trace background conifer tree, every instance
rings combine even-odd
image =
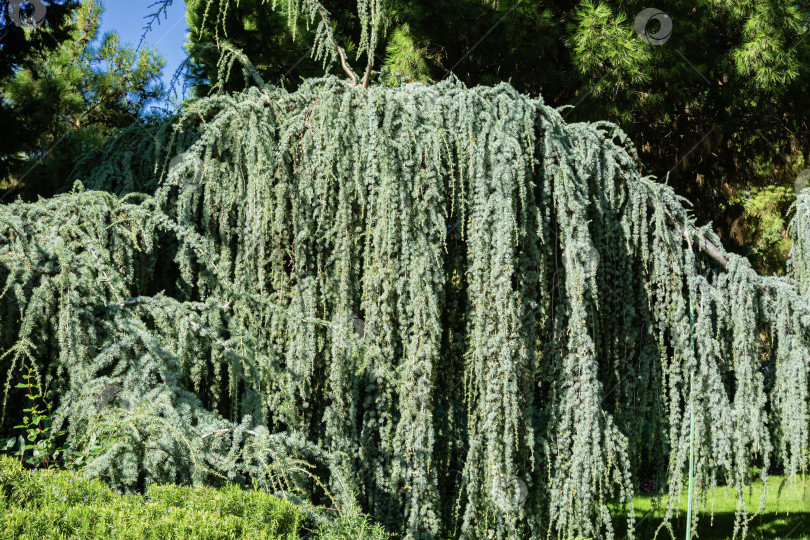
[[[42,2],[47,7],[48,15],[38,31],[32,32],[18,25],[10,18],[9,0],[1,0],[0,5],[0,45],[0,81],[6,84],[13,75],[14,71],[32,63],[40,52],[46,56],[69,36],[72,13],[78,5],[78,0],[61,2],[53,1]],[[17,136],[0,138],[0,178],[6,178],[12,169],[20,166],[22,159],[17,153],[20,147],[20,132],[25,120],[17,115],[18,111],[13,111],[6,99],[0,99],[0,124],[17,131]]]
[[[48,196],[69,185],[69,177],[78,156],[100,145],[110,134],[140,118],[148,106],[162,96],[163,90],[159,80],[163,63],[156,53],[146,49],[139,51],[121,45],[116,33],[108,33],[96,43],[102,6],[95,0],[85,0],[65,15],[70,21],[69,25],[54,29],[48,24],[26,31],[30,38],[30,48],[13,72],[8,72],[0,82],[3,114],[9,121],[0,159],[0,167],[6,172],[2,176],[5,200],[18,196],[31,200],[39,196]],[[39,41],[47,45],[41,49],[35,47]],[[62,12],[54,9],[54,18]]]

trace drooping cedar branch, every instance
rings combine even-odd
[[[52,199],[0,208],[0,362],[8,396],[24,362],[35,365],[58,402],[56,429],[68,429],[67,447],[76,449],[115,426],[122,443],[94,459],[88,471],[129,487],[145,481],[209,482],[218,476],[242,477],[295,492],[314,504],[325,503],[322,484],[345,506],[355,503],[402,536],[488,538],[615,537],[609,504],[630,501],[640,478],[659,475],[668,494],[667,520],[680,496],[688,456],[689,402],[695,402],[695,484],[707,489],[723,479],[743,502],[752,467],[781,462],[791,476],[806,470],[810,443],[810,387],[807,302],[790,278],[761,278],[743,258],[725,252],[710,231],[698,229],[670,188],[638,174],[632,145],[612,123],[566,125],[558,111],[505,85],[469,88],[452,79],[438,85],[358,86],[327,78],[306,82],[295,94],[266,87],[199,100],[181,116],[147,134],[133,126],[80,163],[77,174],[87,189]],[[132,407],[97,411],[98,394],[113,383]],[[796,267],[801,267],[808,217],[798,211]],[[299,471],[298,458],[317,463],[318,483]],[[184,151],[194,156],[167,170],[174,157]],[[17,421],[8,406],[2,432]],[[747,517],[742,503],[736,524],[744,528]],[[62,271],[42,274],[46,260]],[[695,242],[716,265],[689,247]]]

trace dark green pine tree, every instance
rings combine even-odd
[[[19,196],[31,200],[40,195],[49,196],[68,185],[68,179],[78,156],[99,146],[109,135],[139,119],[147,108],[164,94],[159,79],[163,63],[156,53],[145,49],[139,52],[121,45],[115,33],[97,36],[103,7],[95,0],[84,0],[68,13],[69,25],[53,28],[48,24],[25,31],[30,47],[23,60],[0,80],[3,114],[11,118],[0,155],[0,166],[5,171],[1,177],[5,202]],[[34,48],[35,43],[47,44],[43,49]]]
[[[30,68],[38,57],[50,55],[70,35],[72,14],[78,5],[78,0],[56,1],[43,1],[46,11],[45,19],[39,23],[40,28],[36,31],[28,30],[11,18],[10,0],[0,0],[0,88],[9,82],[16,70]],[[6,99],[0,95],[0,123],[6,131],[6,136],[0,138],[0,179],[6,179],[11,171],[21,166],[25,158],[18,152],[26,146],[31,146],[36,135],[33,131],[25,129],[26,118],[20,115],[20,111],[14,109]],[[30,4],[21,13],[23,18],[32,17],[34,13]]]

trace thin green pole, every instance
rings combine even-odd
[[[694,372],[690,369],[690,383],[689,387],[690,395],[690,433],[689,437],[690,443],[689,468],[688,500],[687,507],[686,540],[691,540],[691,520],[692,510],[693,488],[694,458],[694,433],[695,429],[694,418],[693,387]],[[695,354],[694,332],[693,334],[694,320],[690,297],[689,306],[690,328],[690,339],[693,355]]]

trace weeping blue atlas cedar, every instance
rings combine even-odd
[[[452,78],[435,85],[357,86],[328,78],[308,81],[294,93],[266,86],[198,100],[170,123],[131,127],[81,162],[73,192],[31,204],[16,203],[0,207],[0,342],[5,383],[2,432],[11,432],[23,397],[12,387],[28,364],[56,403],[55,429],[67,429],[64,447],[93,456],[85,471],[129,490],[155,482],[250,483],[306,504],[359,508],[407,538],[466,538],[615,537],[610,504],[626,507],[631,538],[634,522],[631,499],[639,483],[656,477],[669,497],[666,518],[673,516],[688,462],[690,403],[695,417],[695,477],[700,503],[719,481],[733,486],[740,501],[735,535],[747,529],[743,489],[754,467],[782,463],[789,478],[806,471],[810,457],[810,311],[807,300],[808,195],[797,206],[794,276],[761,278],[742,257],[725,252],[710,228],[697,228],[673,190],[639,173],[638,156],[623,132],[610,122],[568,124],[539,97],[521,95],[508,85],[468,88]]]

